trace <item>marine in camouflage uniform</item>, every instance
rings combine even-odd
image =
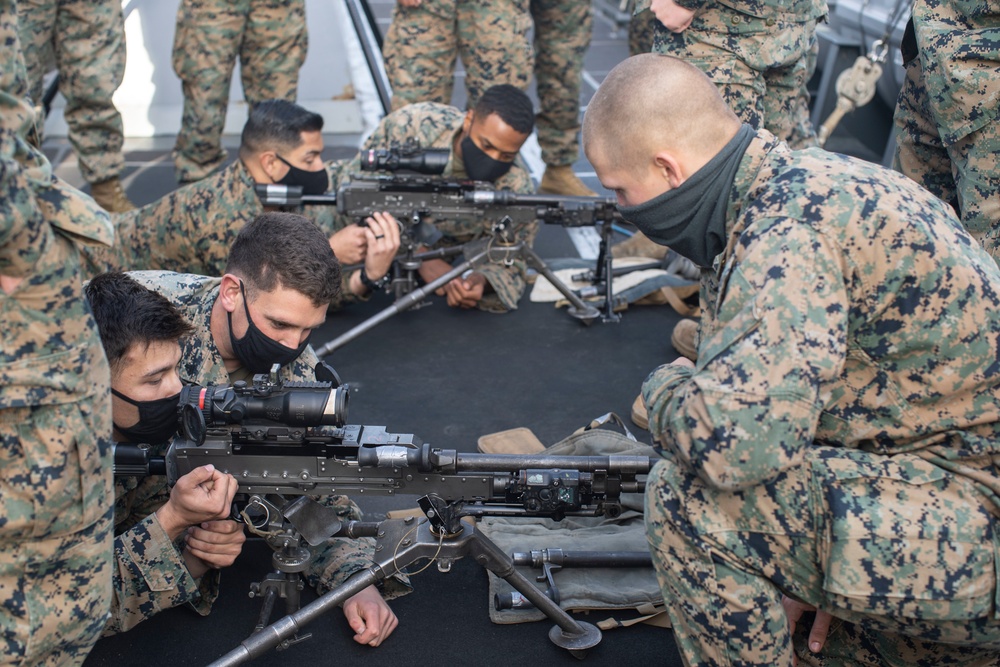
[[[110,604],[111,554],[111,416],[109,368],[81,288],[78,244],[111,242],[111,228],[106,214],[90,199],[54,177],[48,161],[25,140],[36,119],[26,99],[26,77],[17,32],[16,8],[11,0],[0,0],[0,173],[0,318],[3,322],[3,342],[0,346],[0,646],[6,662],[29,664],[80,664],[103,628]]]
[[[43,94],[43,77],[54,61],[59,73],[59,90],[66,99],[65,118],[69,129],[68,138],[78,158],[80,171],[87,182],[95,184],[118,179],[124,167],[122,118],[111,99],[123,80],[126,60],[124,24],[120,0],[18,0],[19,30],[29,82],[28,91],[35,104],[41,105]]]
[[[532,26],[528,0],[497,0],[487,3],[470,0],[422,0],[418,3],[402,0],[395,7],[383,45],[384,66],[393,91],[392,105],[393,111],[418,101],[451,104],[456,57],[460,55],[464,66],[468,108],[472,108],[483,91],[490,86],[507,83],[526,90],[531,80],[534,55],[528,36]]]
[[[828,13],[826,0],[795,0],[789,3],[778,0],[719,1],[695,0],[677,0],[676,5],[696,12],[691,26],[679,33],[672,32],[658,21],[655,26],[653,51],[681,58],[699,67],[716,83],[727,102],[740,119],[756,128],[766,128],[794,148],[816,146],[816,135],[810,121],[808,105],[810,98],[806,85],[815,70],[818,45],[815,31],[817,23]],[[652,0],[637,0],[636,12],[649,8]]]
[[[127,213],[113,216],[116,234],[115,245],[110,248],[89,248],[84,251],[84,274],[89,278],[107,271],[160,270],[215,276],[221,276],[225,271],[230,249],[240,230],[251,220],[266,210],[254,190],[255,182],[241,160],[238,159],[224,169],[201,181],[182,187],[143,207]],[[334,207],[309,206],[285,209],[311,218],[329,238],[334,232],[336,224]],[[344,276],[342,295],[332,306],[337,307],[371,297],[354,295],[349,288],[350,273]],[[331,179],[340,167],[339,162],[328,162],[326,167]]]
[[[897,146],[894,167],[955,207],[967,228],[996,260],[1000,262],[1000,169],[997,162],[1000,143],[1000,2],[918,0],[914,3],[911,24],[907,26],[908,39],[904,39],[905,80],[898,99],[894,117]]]
[[[578,135],[580,127],[580,96],[584,57],[590,44],[593,24],[593,9],[591,3],[574,0],[530,0],[530,10],[534,25],[535,74],[540,107],[536,120],[536,131],[543,161],[550,167],[571,167],[579,156]]]
[[[202,181],[184,186],[137,210],[113,217],[117,236],[115,246],[110,249],[97,249],[86,252],[88,277],[111,270],[160,270],[220,277],[224,273],[232,244],[245,224],[266,210],[255,191],[255,181],[241,160],[236,160],[221,171]],[[333,207],[311,206],[295,208],[294,212],[311,217],[328,237],[333,233],[335,225]],[[340,164],[332,162],[327,165],[328,174],[334,173]]]
[[[420,103],[407,106],[386,116],[368,139],[362,149],[386,148],[395,143],[401,145],[411,139],[418,141],[421,149],[447,149],[451,152],[441,178],[448,179],[468,179],[464,165],[455,150],[456,139],[461,135],[465,113],[455,107],[434,103]],[[487,293],[479,303],[479,308],[497,312],[515,309],[526,288],[527,266],[518,258],[509,266],[488,262],[475,270],[485,276],[494,293]],[[433,247],[453,247],[487,236],[494,220],[427,219],[444,237]],[[535,192],[526,164],[519,155],[508,172],[493,183],[496,188],[526,194]],[[348,183],[351,175],[360,172],[360,154],[342,166],[337,175],[337,182]],[[516,238],[531,246],[537,233],[538,223],[532,223],[517,230]],[[352,221],[341,218],[338,224],[342,226]]]
[[[744,153],[729,200],[728,246],[702,285],[701,342],[694,370],[671,365],[658,368],[642,385],[653,434],[667,446],[647,485],[647,529],[681,650],[691,664],[728,664],[726,656],[740,655],[748,664],[775,665],[790,653],[787,620],[777,598],[784,592],[856,626],[832,633],[823,654],[854,656],[857,634],[888,664],[941,665],[947,657],[996,663],[1000,637],[995,566],[1000,538],[995,525],[1000,512],[1000,371],[996,351],[1000,345],[1000,272],[941,202],[879,166],[815,149],[795,153],[763,130]]]
[[[155,513],[170,499],[170,491],[163,476],[141,477],[116,477],[114,511],[115,531],[114,546],[115,570],[112,580],[114,594],[110,618],[102,637],[126,631],[163,610],[187,604],[202,616],[207,615],[219,594],[221,570],[211,568],[199,579],[194,579],[183,559],[183,541],[176,543],[170,539]],[[164,456],[169,443],[150,446],[150,456]]]
[[[652,469],[646,488],[647,533],[679,647],[687,663],[701,665],[790,665],[794,646],[781,595],[811,605],[839,621],[815,662],[826,664],[996,664],[1000,657],[1000,618],[997,579],[1000,492],[1000,270],[945,204],[902,175],[873,164],[814,148],[794,151],[766,130],[753,131],[730,114],[709,81],[676,59],[638,56],[611,71],[589,106],[584,128],[587,152],[603,182],[619,194],[623,215],[652,237],[685,249],[702,266],[700,343],[696,363],[677,362],[657,368],[641,387],[651,430],[664,456]],[[699,145],[689,163],[705,164],[680,183],[643,186],[656,167],[629,174],[633,162],[610,164],[629,137],[642,147],[629,157],[669,154],[678,146]],[[603,121],[654,106],[662,115],[644,125],[619,131]],[[690,212],[670,208],[697,199]]]
[[[122,626],[114,629],[127,629],[163,609],[190,601],[199,613],[207,615],[218,593],[218,577],[205,578],[199,587],[186,571],[180,551],[151,536],[148,541],[141,530],[134,532],[123,544],[128,553],[124,562],[131,562],[132,573],[120,571],[116,577],[116,590],[130,593],[132,599],[122,600]],[[212,335],[210,325],[212,308],[219,295],[221,279],[162,271],[137,271],[128,274],[139,283],[163,295],[177,307],[182,315],[194,328],[194,332],[180,341],[182,351],[179,372],[182,379],[201,385],[229,385],[238,380],[250,381],[253,375],[242,367],[229,374]],[[370,566],[375,542],[369,538],[353,539],[332,538],[319,547],[309,546],[312,557],[303,577],[321,594],[341,585],[352,574]],[[119,529],[133,521],[142,521],[167,499],[165,479],[160,477],[160,490],[149,484],[120,499],[118,510],[131,512],[130,518],[124,521],[118,518]],[[315,366],[319,361],[310,346],[299,357],[279,370],[280,381],[315,381]],[[321,499],[324,504],[335,509],[342,520],[361,520],[361,510],[347,496],[330,496]],[[386,579],[382,594],[388,600],[410,591],[406,577]],[[130,585],[122,579],[140,571],[143,575]],[[150,557],[149,544],[158,545]],[[163,589],[172,584],[173,590]]]
[[[250,105],[269,99],[296,100],[298,75],[306,56],[308,40],[304,0],[183,0],[178,12],[173,52],[173,68],[182,82],[184,97],[183,117],[173,153],[178,181],[185,182],[200,180],[218,169],[227,158],[221,143],[234,65],[239,56],[244,97]]]

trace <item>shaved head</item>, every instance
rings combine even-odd
[[[583,124],[583,145],[588,158],[596,168],[598,164],[615,169],[641,169],[658,150],[669,150],[691,158],[698,167],[715,155],[739,130],[741,123],[725,102],[712,82],[697,68],[677,58],[655,54],[642,54],[630,58],[617,65],[607,76],[588,105]]]

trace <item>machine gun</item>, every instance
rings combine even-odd
[[[265,598],[254,634],[216,664],[238,664],[278,646],[283,647],[306,638],[297,636],[298,628],[368,587],[400,572],[415,561],[426,557],[437,561],[439,570],[447,572],[454,561],[468,555],[504,579],[556,622],[549,639],[572,652],[582,652],[600,642],[600,631],[591,624],[577,622],[514,568],[512,560],[463,517],[499,516],[618,516],[622,511],[621,494],[642,492],[652,461],[642,456],[579,456],[470,454],[432,447],[410,434],[389,434],[384,427],[347,425],[347,388],[333,382],[279,383],[276,366],[269,375],[255,375],[252,384],[237,382],[231,387],[185,387],[180,394],[179,435],[162,458],[151,455],[148,448],[118,444],[115,449],[115,475],[163,472],[171,483],[194,468],[210,463],[237,478],[239,486],[234,514],[273,548],[275,572],[251,587],[251,594]],[[299,608],[300,575],[311,557],[302,542],[316,546],[333,537],[375,537],[376,545],[372,566],[308,605]],[[334,511],[308,497],[352,492],[370,494],[422,493],[418,503],[425,516],[418,521],[412,517],[374,522],[341,521]],[[287,615],[273,625],[267,625],[277,598],[285,598]]]
[[[495,189],[491,183],[468,180],[451,180],[422,173],[363,173],[355,174],[334,193],[305,196],[299,186],[257,184],[256,191],[263,204],[268,206],[335,205],[340,213],[359,223],[378,211],[391,213],[402,225],[400,253],[393,265],[387,291],[394,293],[395,301],[391,306],[317,350],[319,356],[324,356],[395,314],[419,305],[438,288],[486,262],[511,264],[518,257],[548,279],[570,302],[569,315],[589,324],[599,317],[604,321],[618,321],[621,317],[614,312],[610,281],[611,259],[609,248],[613,222],[620,219],[614,198],[549,195],[526,195]],[[597,226],[601,228],[601,243],[592,284],[605,287],[603,311],[586,302],[559,280],[532,248],[517,238],[518,229],[537,221],[569,227]],[[432,246],[442,237],[432,221],[445,218],[477,221],[484,226],[491,221],[490,234],[462,246],[419,252],[420,246]],[[374,169],[394,164],[429,165],[426,169],[437,168],[441,159],[408,155],[383,155],[369,150],[361,166]],[[466,260],[429,284],[418,288],[417,271],[424,260],[451,258],[463,253]]]

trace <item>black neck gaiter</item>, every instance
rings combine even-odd
[[[750,125],[744,124],[730,142],[705,165],[678,187],[639,205],[618,208],[624,219],[634,224],[653,241],[667,246],[701,267],[711,267],[716,256],[724,251],[726,244],[726,216],[731,188],[745,151],[756,134]]]

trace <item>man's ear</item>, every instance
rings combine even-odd
[[[469,135],[471,128],[472,122],[474,117],[474,113],[471,109],[466,112],[463,120],[463,124],[462,128],[464,134]]]
[[[277,182],[284,175],[279,175],[281,169],[284,165],[281,161],[277,159],[277,154],[273,151],[265,151],[257,155],[258,163],[265,174],[269,177],[272,182]]]
[[[662,150],[653,155],[654,163],[656,168],[670,188],[674,189],[678,187],[687,180],[687,176],[678,157],[674,152]]]
[[[244,297],[241,288],[241,279],[233,274],[227,273],[223,275],[218,298],[223,307],[227,312],[232,313],[240,306]]]

